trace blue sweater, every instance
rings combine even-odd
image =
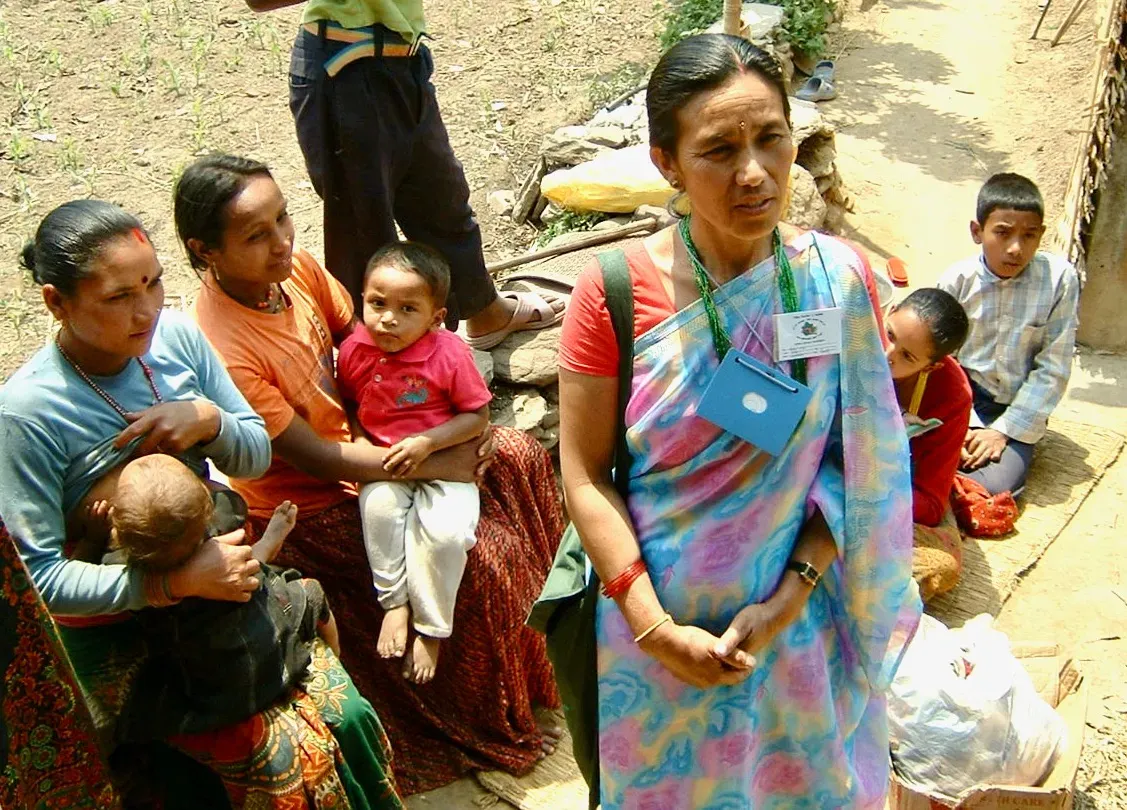
[[[116,450],[112,442],[126,426],[121,416],[78,375],[52,342],[21,367],[0,391],[0,513],[49,609],[56,615],[90,616],[144,608],[143,572],[120,565],[93,564],[64,558],[65,517],[96,481],[127,458],[134,446]],[[263,422],[234,385],[221,362],[196,325],[182,314],[167,310],[161,315],[146,362],[153,371],[155,384],[165,402],[206,398],[221,410],[221,429],[215,441],[189,450],[180,458],[202,475],[206,458],[230,477],[253,478],[263,474],[272,459],[269,438]],[[128,412],[139,412],[154,404],[152,392],[139,363],[133,361],[114,377],[91,377]]]

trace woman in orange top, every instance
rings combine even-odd
[[[456,607],[455,628],[434,681],[420,689],[403,678],[398,659],[383,659],[375,653],[382,619],[365,554],[355,484],[391,478],[384,468],[387,449],[353,442],[334,377],[333,349],[352,329],[354,320],[349,294],[304,251],[293,251],[294,231],[283,195],[264,164],[219,154],[189,165],[176,186],[175,207],[177,230],[203,283],[195,308],[196,320],[224,360],[235,383],[265,422],[273,444],[273,464],[262,479],[231,481],[249,504],[252,521],[262,526],[277,503],[288,498],[300,507],[298,522],[278,560],[320,580],[339,620],[343,662],[361,692],[373,703],[392,741],[398,783],[405,794],[441,786],[478,767],[527,772],[555,733],[537,726],[533,706],[559,704],[542,638],[523,623],[542,586],[564,526],[550,460],[539,445],[517,431],[497,429],[482,440],[434,454],[410,475],[415,478],[481,482],[481,518]]]

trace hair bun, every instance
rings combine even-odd
[[[22,248],[20,261],[23,267],[31,273],[33,280],[37,283],[42,283],[36,272],[36,246],[34,240],[28,240]]]

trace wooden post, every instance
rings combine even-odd
[[[742,4],[742,0],[724,0],[723,14],[724,28],[724,33],[736,36],[740,36],[742,25],[741,18]]]
[[[1086,4],[1088,0],[1076,0],[1065,19],[1061,24],[1051,41],[1050,47],[1055,47],[1063,36],[1066,31],[1076,20],[1079,16],[1080,12]]]

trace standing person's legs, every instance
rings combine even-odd
[[[454,154],[430,78],[433,71],[433,58],[427,47],[421,47],[418,56],[409,63],[420,105],[420,113],[407,169],[395,190],[393,202],[395,217],[407,238],[430,245],[440,251],[451,265],[451,288],[447,303],[447,325],[453,328],[459,320],[467,321],[467,335],[475,336],[544,319],[550,322],[564,309],[563,299],[545,300],[538,305],[528,304],[529,312],[517,317],[517,305],[513,298],[500,298],[484,261],[481,232],[469,201],[470,193],[462,165]]]
[[[359,502],[365,546],[379,603],[385,612],[377,647],[378,653],[385,658],[402,656],[406,651],[410,614],[406,552],[405,547],[409,517],[414,499],[414,485],[401,482],[374,482],[361,487],[359,495]]]
[[[430,79],[433,69],[433,57],[427,47],[422,47],[411,66],[420,102],[420,115],[412,146],[411,161],[398,188],[393,202],[396,219],[407,237],[433,247],[442,253],[451,266],[451,287],[447,303],[449,324],[478,314],[498,298],[493,281],[486,268],[482,250],[481,231],[470,204],[470,192],[462,166],[453,152]]]
[[[342,48],[340,43],[321,40],[303,29],[298,35],[291,60],[290,105],[311,182],[323,201],[326,268],[344,285],[353,298],[356,314],[361,314],[361,289],[367,261],[377,249],[397,238],[393,207],[395,191],[410,161],[411,144],[419,113],[417,94],[403,84],[406,65],[413,58],[366,58],[349,65],[331,78],[323,68],[324,61]]]
[[[451,635],[458,589],[466,566],[467,553],[476,543],[476,529],[480,514],[480,496],[476,484],[439,481],[417,483],[414,505],[409,514],[406,541],[407,586],[412,613],[412,622],[417,634],[405,671],[415,682],[424,683],[433,678],[437,662],[439,641]]]

